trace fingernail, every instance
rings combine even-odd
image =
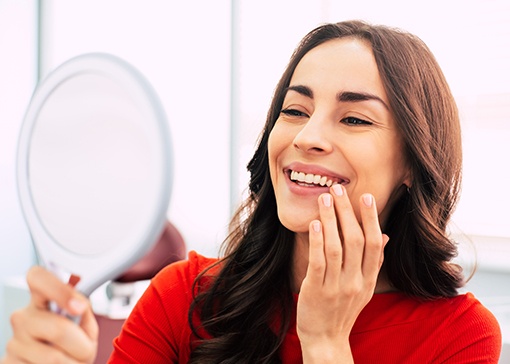
[[[367,207],[371,207],[372,205],[373,200],[372,195],[368,194],[364,194],[362,198],[364,203]]]
[[[313,222],[312,226],[314,231],[318,233],[319,231],[320,233],[321,225],[320,227],[320,222],[316,221],[314,222]]]
[[[332,198],[330,194],[324,194],[322,198],[323,200],[323,202],[326,207],[330,207],[332,203]]]
[[[332,189],[335,194],[335,195],[340,196],[344,195],[343,194],[343,190],[341,185],[339,184],[337,184],[332,186]]]
[[[69,308],[71,308],[74,313],[78,313],[79,314],[84,312],[87,306],[86,302],[73,298],[69,300],[68,304]]]

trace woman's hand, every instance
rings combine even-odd
[[[383,249],[389,238],[381,233],[374,198],[369,194],[362,195],[360,201],[361,226],[357,219],[345,190],[340,184],[332,186],[332,194],[324,194],[319,197],[319,206],[320,220],[311,221],[309,232],[309,262],[306,275],[300,290],[297,312],[297,329],[301,344],[305,363],[353,362],[349,342],[350,332],[359,314],[372,297],[383,260]]]
[[[92,363],[95,357],[97,349],[98,327],[88,300],[69,285],[62,282],[48,271],[40,267],[32,267],[27,274],[27,280],[31,295],[31,300],[28,306],[13,313],[11,319],[13,335],[6,348],[6,356],[3,360],[2,364],[21,363]],[[49,311],[48,306],[52,300],[71,315],[81,316],[80,325],[76,324],[67,318]]]

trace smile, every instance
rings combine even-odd
[[[295,171],[291,170],[290,173],[290,180],[296,182],[302,186],[311,186],[309,187],[318,186],[325,186],[330,187],[333,185],[344,182],[343,180],[339,181],[334,180],[325,176],[320,175]]]

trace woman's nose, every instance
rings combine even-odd
[[[296,135],[293,142],[295,148],[304,152],[311,153],[319,153],[323,154],[328,153],[332,150],[331,138],[332,134],[326,119],[317,115],[312,115],[308,121]]]

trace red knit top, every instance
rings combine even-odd
[[[398,293],[376,294],[360,314],[351,332],[350,343],[355,363],[498,363],[501,347],[501,332],[495,317],[470,293],[450,298],[423,302]],[[114,342],[114,351],[108,363],[187,363],[189,358],[191,331],[188,322],[188,312],[192,298],[192,283],[199,272],[216,261],[191,252],[188,260],[175,263],[165,268],[155,277],[127,320],[120,335]],[[280,352],[282,363],[302,363],[301,350],[296,328],[294,317]]]

